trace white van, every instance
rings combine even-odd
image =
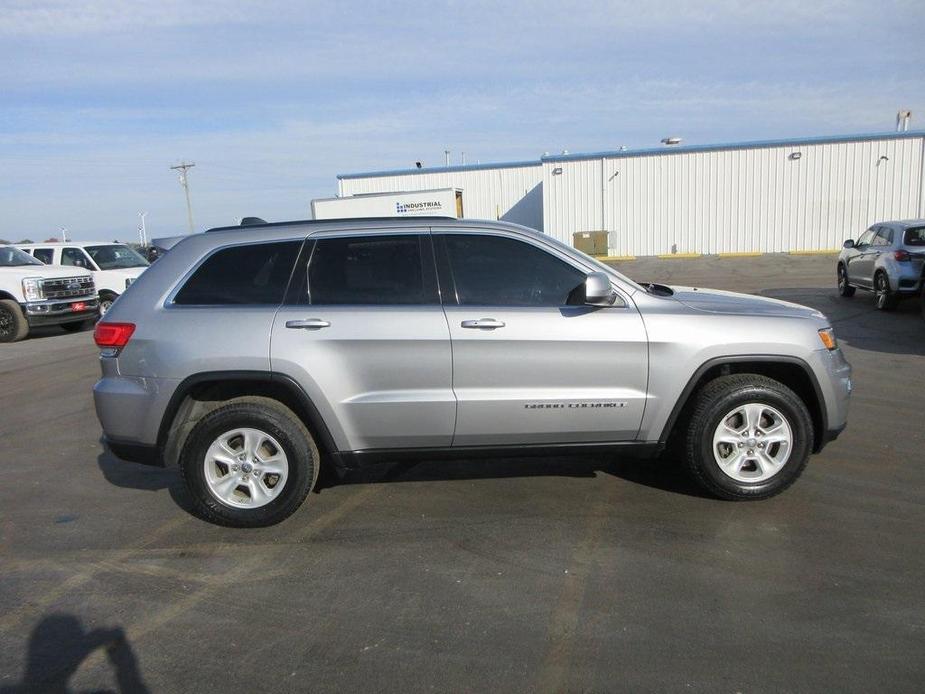
[[[141,255],[125,244],[113,242],[81,242],[17,244],[17,246],[45,264],[72,266],[89,270],[92,274],[99,295],[100,315],[104,315],[115,299],[149,266],[149,262]]]

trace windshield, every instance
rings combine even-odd
[[[44,265],[40,262],[27,253],[17,248],[10,246],[0,246],[0,267],[28,266],[35,265]]]
[[[919,227],[917,228],[910,228],[905,231],[904,244],[908,246],[925,246],[925,227]]]
[[[107,270],[140,267],[146,267],[150,264],[146,259],[128,246],[112,244],[112,245],[89,246],[85,247],[86,251],[101,270]]]

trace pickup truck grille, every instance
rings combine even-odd
[[[43,282],[43,292],[46,299],[65,299],[95,295],[95,286],[92,277],[86,276],[82,277],[77,277],[46,279]]]

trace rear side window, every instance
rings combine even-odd
[[[317,241],[308,264],[307,276],[308,280],[307,297],[301,297],[300,304],[306,300],[315,305],[394,305],[439,304],[430,237],[418,234],[392,235],[377,234],[368,236],[324,238]]]
[[[464,234],[443,236],[459,305],[508,306],[562,306],[582,303],[585,273],[536,246],[510,238],[490,235]]]
[[[298,240],[231,247],[219,250],[205,260],[174,297],[174,304],[189,305],[277,305],[281,302],[302,242]]]
[[[921,227],[917,228],[910,228],[905,231],[904,238],[904,245],[913,246],[925,246],[925,227]]]
[[[53,249],[47,248],[38,248],[33,251],[34,257],[40,261],[45,264],[51,264],[53,261]]]

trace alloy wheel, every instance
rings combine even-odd
[[[288,458],[282,447],[276,439],[265,432],[252,428],[238,428],[226,432],[217,437],[207,451],[203,463],[206,483],[211,493],[221,502],[231,507],[251,509],[263,506],[274,500],[284,488],[289,474]]]
[[[732,409],[721,419],[714,431],[712,448],[715,460],[722,472],[738,482],[752,483],[765,481],[779,473],[789,458],[793,447],[792,427],[786,418],[778,409],[762,403],[748,403]]]

